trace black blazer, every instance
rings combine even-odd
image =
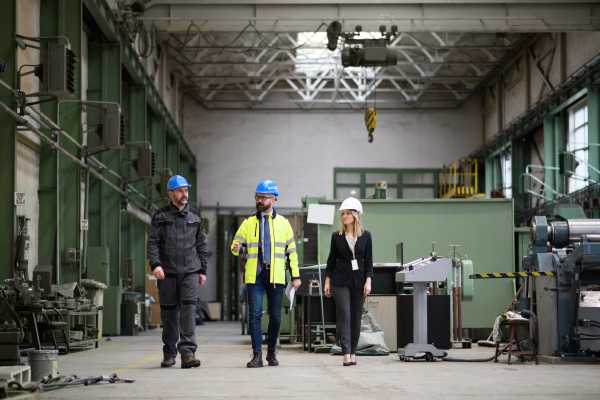
[[[372,241],[370,232],[365,230],[362,236],[358,237],[355,246],[355,254],[359,269],[354,271],[352,270],[351,261],[353,258],[352,252],[347,242],[345,234],[339,235],[338,231],[333,232],[330,251],[327,263],[326,276],[331,277],[330,284],[335,286],[342,287],[346,286],[350,275],[352,275],[354,283],[356,289],[362,289],[366,281],[366,277],[373,277]]]

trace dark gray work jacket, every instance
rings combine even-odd
[[[166,276],[183,276],[194,273],[206,274],[208,255],[208,244],[202,220],[198,211],[187,204],[181,213],[172,203],[158,210],[152,218],[147,245],[147,251],[150,265],[152,272],[157,266],[161,266]]]

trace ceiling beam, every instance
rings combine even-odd
[[[595,0],[496,1],[450,0],[393,2],[389,1],[370,1],[358,2],[288,1],[284,3],[271,1],[180,1],[156,0],[147,4],[145,14],[137,19],[150,25],[154,23],[159,30],[169,32],[186,32],[192,20],[205,32],[240,32],[246,27],[251,31],[300,32],[325,31],[322,23],[328,24],[334,20],[341,21],[344,32],[353,31],[356,25],[361,24],[364,32],[376,32],[381,24],[398,26],[400,32],[565,32],[600,31],[600,3]]]

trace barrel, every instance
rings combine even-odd
[[[39,380],[50,373],[54,377],[58,375],[58,350],[28,350],[27,354],[28,356],[28,361],[31,371],[31,380]]]

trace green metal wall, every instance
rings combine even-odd
[[[419,201],[403,200],[361,200],[364,210],[362,217],[363,226],[372,233],[374,262],[379,263],[396,263],[396,244],[404,242],[404,261],[408,262],[418,258],[428,256],[431,251],[431,242],[436,242],[435,248],[438,255],[445,256],[451,251],[451,244],[461,245],[457,250],[462,255],[473,261],[474,273],[505,272],[512,272],[514,268],[513,204],[511,200],[497,199],[481,199],[477,200],[461,199],[449,200],[436,199]],[[502,313],[514,295],[514,282],[508,278],[494,280],[475,280],[474,285],[474,301],[463,303],[463,328],[488,328],[493,326],[495,318]],[[332,232],[340,228],[340,211],[337,211],[342,200],[325,200],[318,203],[336,205],[336,209],[333,226],[319,225],[319,247],[321,263],[325,265],[329,252]]]
[[[12,265],[14,265],[14,246],[10,245],[15,242],[16,218],[16,207],[14,201],[14,194],[16,186],[17,162],[17,134],[15,120],[4,112],[0,112],[0,159],[2,163],[0,170],[0,214],[0,242],[5,244],[4,249],[0,254],[0,282],[13,277]],[[12,87],[16,87],[16,79],[18,67],[17,62],[17,49],[12,36],[17,30],[17,0],[5,0],[1,6],[0,21],[0,57],[7,60],[7,71],[0,74],[0,79]],[[13,95],[7,90],[0,88],[0,101],[16,111],[16,105],[13,101]]]
[[[157,155],[156,166],[159,174],[170,168],[172,173],[184,173],[194,188],[190,196],[191,203],[196,201],[196,160],[126,37],[119,31],[118,24],[105,0],[45,0],[40,3],[40,36],[66,36],[79,61],[76,65],[76,94],[59,105],[60,99],[40,105],[42,112],[62,128],[82,146],[87,136],[87,147],[97,147],[101,141],[95,132],[83,132],[97,126],[101,120],[100,107],[115,108],[115,105],[85,105],[77,101],[85,98],[90,102],[115,102],[126,118],[126,142],[149,142]],[[122,210],[124,197],[104,183],[89,175],[67,157],[59,154],[42,141],[39,176],[39,227],[28,226],[39,231],[39,264],[53,265],[56,279],[61,283],[77,281],[88,274],[78,270],[85,267],[87,245],[108,256],[109,288],[105,295],[106,303],[115,313],[105,313],[104,334],[119,334],[120,292],[131,290],[145,292],[146,245],[148,226]],[[140,180],[130,162],[137,158],[137,146],[146,147],[142,144],[130,144],[119,150],[110,150],[94,156],[109,169],[122,175],[123,179],[102,168],[102,176],[118,187],[129,191],[129,195],[152,213],[165,204],[164,193],[158,192],[159,175],[152,180]],[[16,176],[16,148],[17,134],[15,121],[8,115],[0,113],[0,158],[3,162],[0,174],[1,187],[0,200],[4,202],[0,210],[0,241],[9,244],[15,241],[15,215],[14,196]],[[0,3],[0,58],[8,59],[8,71],[0,75],[0,79],[16,88],[17,48],[13,35],[17,30],[17,0],[11,0]],[[0,279],[11,277],[14,258],[13,246],[7,244],[7,250],[0,255]],[[58,135],[57,143],[76,158],[81,156],[80,149],[63,135]],[[81,249],[81,265],[65,263],[65,248]],[[13,94],[0,87],[0,101],[14,108]],[[82,57],[83,31],[88,37],[87,60]],[[84,67],[88,74],[87,93],[81,93]],[[88,232],[79,229],[82,216],[90,221]],[[89,267],[102,270],[106,266],[96,261]],[[87,125],[83,123],[82,113],[87,117]],[[126,188],[127,182],[133,186],[133,190]],[[90,271],[90,277],[100,271]]]

